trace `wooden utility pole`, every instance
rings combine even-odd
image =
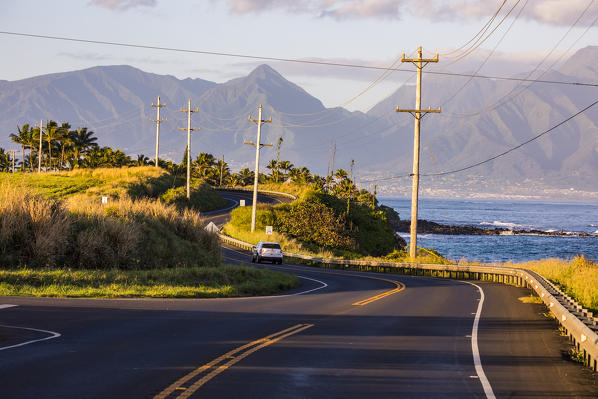
[[[332,155],[332,166],[330,172],[330,177],[329,175],[330,181],[331,181],[334,175],[334,169],[336,150],[336,143],[334,140]],[[330,190],[330,187],[329,188]]]
[[[42,126],[43,121],[41,120],[40,119],[40,124],[39,133],[40,137],[39,140],[39,144],[38,163],[38,173],[41,173],[41,165],[42,159],[41,161],[42,155],[42,143],[43,129],[42,131],[43,125]]]
[[[276,170],[276,183],[278,183],[279,179],[279,167],[280,153],[281,145],[283,141],[282,135],[281,137],[279,137],[277,144],[277,151]]]
[[[16,153],[20,151],[18,150],[7,150],[7,153],[9,153],[13,156],[11,156],[12,160],[12,173],[15,173],[15,163]],[[23,162],[24,164],[24,161]]]
[[[190,154],[191,138],[191,131],[199,131],[199,128],[193,129],[191,127],[191,114],[195,112],[199,112],[199,109],[193,110],[191,108],[191,101],[189,98],[188,103],[188,110],[181,109],[180,112],[184,112],[188,114],[188,121],[187,128],[179,128],[179,130],[187,130],[187,147],[186,151],[187,163],[187,172],[186,193],[187,199],[190,199],[190,191],[191,169],[191,158]]]
[[[153,104],[150,106],[158,108],[157,109],[157,119],[155,120],[151,120],[152,122],[156,122],[156,144],[155,161],[155,165],[156,169],[158,167],[159,147],[159,139],[160,123],[163,122],[167,121],[167,119],[161,120],[160,117],[160,108],[165,107],[166,107],[166,104],[161,104],[160,101],[160,96],[158,96],[157,99],[157,104]]]
[[[441,113],[440,107],[436,110],[432,110],[431,107],[426,110],[421,109],[422,70],[429,62],[438,62],[438,53],[434,59],[422,59],[422,47],[418,46],[418,59],[406,59],[404,52],[402,56],[402,62],[411,62],[417,67],[417,77],[416,100],[415,109],[404,109],[396,108],[396,112],[407,112],[414,116],[415,120],[414,131],[413,170],[411,217],[410,236],[410,258],[415,261],[417,249],[417,229],[418,207],[419,181],[419,166],[420,144],[420,121],[427,113]]]
[[[223,176],[224,160],[224,155],[222,155],[222,159],[220,169],[220,176],[219,187],[223,186],[222,185]]]
[[[257,194],[258,190],[259,168],[260,151],[262,146],[272,146],[272,144],[261,144],[261,127],[262,123],[271,123],[273,119],[266,120],[262,120],[262,105],[260,104],[258,112],[258,120],[253,119],[249,115],[248,120],[252,122],[256,122],[258,127],[257,132],[257,139],[256,143],[244,142],[244,144],[252,145],[256,145],[256,156],[254,178],[253,198],[252,209],[251,228],[251,232],[254,232],[255,228],[256,220],[256,216]]]

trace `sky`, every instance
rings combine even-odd
[[[508,76],[532,70],[545,58],[541,68],[555,67],[578,49],[591,45],[598,45],[598,28],[594,25],[598,16],[598,0],[195,0],[1,0],[0,5],[0,31],[205,51],[388,67],[403,53],[413,57],[418,46],[422,46],[426,57],[439,53],[440,62],[431,69],[465,72],[476,71],[482,66],[478,73]],[[122,47],[17,36],[0,33],[0,46],[3,56],[0,65],[0,80],[17,80],[44,74],[82,69],[99,65],[128,64],[148,72],[173,75],[179,78],[199,78],[219,82],[246,75],[263,61],[240,58]],[[362,91],[380,76],[381,71],[283,62],[266,62],[288,78],[321,100],[328,107],[344,105],[348,109],[365,111],[396,90],[411,74],[396,72],[353,102],[346,102]],[[454,52],[465,44],[465,49],[475,44],[477,49],[459,60]],[[478,42],[476,35],[496,13],[496,18]]]

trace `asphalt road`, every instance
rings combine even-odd
[[[471,284],[453,280],[348,272],[284,264],[262,266],[299,275],[303,286],[285,295],[254,298],[191,300],[104,300],[0,297],[0,398],[144,398],[148,397],[239,398],[363,398],[412,397],[416,398],[523,397],[527,398],[598,397],[598,378],[564,357],[566,339],[558,335],[554,322],[542,315],[544,309],[539,305],[521,303],[517,298],[529,294],[525,289],[486,283]],[[228,263],[250,264],[248,254],[225,248],[222,254]],[[477,334],[473,331],[476,314],[480,316]],[[480,366],[473,361],[478,351]]]

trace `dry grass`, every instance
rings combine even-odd
[[[36,265],[58,265],[68,252],[70,243],[69,239],[72,227],[70,216],[60,205],[57,201],[44,198],[23,188],[3,183],[0,187],[0,259],[10,264],[21,264],[28,261]]]
[[[528,269],[537,272],[554,283],[560,286],[565,292],[573,297],[585,307],[598,313],[598,264],[581,256],[570,260],[554,259],[550,259],[520,263],[508,263],[504,265],[507,266]]]
[[[19,267],[59,266],[89,268],[153,268],[183,266],[216,266],[220,264],[220,251],[218,238],[202,229],[198,212],[187,210],[180,212],[174,207],[152,199],[133,200],[126,196],[111,200],[109,205],[102,205],[98,198],[81,194],[74,196],[63,202],[46,198],[26,188],[4,183],[0,188],[0,260],[4,266]]]
[[[530,304],[542,304],[543,302],[540,297],[534,296],[528,296],[524,297],[520,297],[517,299],[523,303]]]

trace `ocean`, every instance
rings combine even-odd
[[[499,227],[510,229],[533,229],[545,231],[572,232],[581,232],[598,235],[598,203],[518,200],[481,200],[422,198],[419,203],[419,218],[443,224],[460,226],[465,225],[490,228]],[[455,261],[462,259],[489,263],[512,261],[516,262],[548,258],[559,258],[566,259],[581,255],[598,261],[598,237],[511,235],[489,236],[454,235],[418,234],[418,246],[435,249],[444,256]],[[410,219],[411,200],[407,198],[380,197],[379,202],[395,209],[402,219]],[[403,237],[409,242],[409,233],[399,233]]]

